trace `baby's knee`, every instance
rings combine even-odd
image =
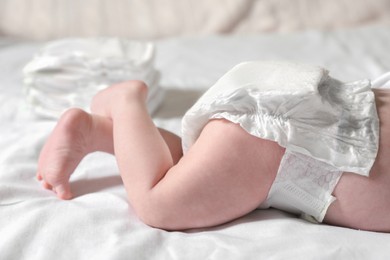
[[[166,230],[176,230],[183,229],[183,226],[179,227],[179,222],[184,219],[179,217],[180,214],[173,214],[173,212],[168,211],[160,205],[156,205],[155,201],[146,200],[145,198],[140,202],[132,201],[132,205],[134,209],[139,220],[145,224],[151,227]]]
[[[176,230],[185,230],[195,228],[200,228],[222,223],[223,222],[214,222],[213,218],[217,218],[209,209],[207,214],[202,214],[202,205],[200,205],[194,210],[195,208],[187,203],[182,202],[175,194],[173,198],[165,192],[161,194],[155,191],[150,191],[134,199],[129,198],[132,206],[139,220],[145,224],[154,228],[173,231]],[[193,198],[192,200],[197,204],[202,201]],[[213,222],[213,224],[209,223]]]
[[[138,80],[128,80],[130,81],[126,81],[119,83],[118,83],[110,87],[118,91],[119,96],[120,95],[125,95],[130,97],[139,98],[146,98],[148,90],[148,87],[145,82]]]
[[[81,109],[77,108],[70,108],[63,113],[60,118],[59,123],[63,128],[71,130],[75,128],[78,129],[80,126],[80,122],[84,123],[82,124],[84,125],[90,121],[90,116],[88,113]]]

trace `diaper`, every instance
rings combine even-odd
[[[334,167],[302,154],[286,151],[279,166],[278,172],[269,192],[267,199],[258,207],[261,209],[272,207],[296,214],[301,214],[303,217],[313,219],[318,222],[322,222],[328,208],[332,202],[336,200],[332,193],[343,172]]]
[[[326,163],[340,170],[367,176],[375,160],[378,149],[379,135],[379,121],[376,109],[374,94],[369,80],[364,80],[348,83],[343,83],[330,77],[327,70],[319,67],[297,63],[287,62],[271,62],[253,61],[237,65],[216,82],[185,114],[182,121],[182,137],[183,151],[186,152],[198,138],[203,128],[210,119],[223,118],[239,125],[250,134],[260,138],[277,142],[281,146],[291,151],[306,155],[315,159]]]
[[[364,80],[348,83],[344,83],[330,77],[327,70],[320,67],[297,63],[276,61],[272,62],[253,61],[239,64],[217,81],[185,114],[182,121],[182,141],[184,154],[189,149],[199,136],[203,128],[210,119],[223,118],[239,125],[251,135],[264,139],[274,141],[287,150],[283,158],[274,183],[266,200],[260,207],[273,207],[295,213],[300,213],[312,217],[321,223],[329,206],[335,198],[331,195],[341,175],[345,171],[367,176],[375,160],[378,149],[379,135],[379,121],[376,109],[374,94],[371,89],[370,81]]]

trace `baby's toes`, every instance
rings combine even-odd
[[[71,199],[72,198],[72,194],[70,190],[70,186],[69,183],[63,183],[59,185],[58,185],[53,188],[54,191],[60,199],[67,200]]]
[[[42,175],[38,172],[37,171],[36,176],[37,180],[41,181],[42,179],[43,181]]]
[[[52,186],[50,184],[43,180],[42,182],[42,186],[46,189],[52,190]]]

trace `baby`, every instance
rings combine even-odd
[[[93,99],[90,113],[77,109],[71,109],[64,113],[43,148],[39,157],[37,177],[46,189],[52,189],[60,199],[72,199],[69,181],[70,176],[84,156],[95,151],[107,152],[115,155],[129,201],[141,220],[151,226],[168,230],[178,230],[214,226],[236,219],[260,207],[273,207],[310,216],[319,222],[358,229],[390,232],[390,162],[387,158],[390,154],[390,91],[383,89],[370,89],[358,84],[346,85],[328,77],[325,70],[315,67],[286,63],[264,63],[254,62],[237,66],[220,80],[188,111],[183,120],[183,146],[180,137],[155,126],[147,111],[146,100],[148,87],[141,81],[129,81],[114,85],[98,93]],[[345,92],[345,88],[352,89],[353,93]]]

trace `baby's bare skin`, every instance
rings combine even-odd
[[[265,200],[276,175],[284,149],[275,143],[257,138],[245,132],[241,127],[226,120],[211,120],[203,130],[199,138],[186,155],[182,157],[180,140],[177,136],[155,127],[147,112],[145,101],[147,88],[142,82],[132,81],[113,86],[99,93],[93,100],[91,114],[75,109],[69,111],[62,117],[42,150],[39,160],[37,178],[42,180],[44,188],[53,189],[61,199],[68,199],[72,197],[69,184],[69,177],[83,157],[90,152],[101,151],[116,154],[119,168],[130,202],[141,219],[148,224],[156,227],[173,230],[211,226],[218,225],[242,216],[253,210]],[[379,155],[368,178],[345,172],[334,192],[338,200],[330,206],[325,218],[325,223],[355,228],[382,231],[390,231],[390,202],[390,175],[387,171],[390,166],[390,160],[385,159],[390,153],[390,96],[388,91],[376,91],[379,116],[382,122]],[[373,215],[372,211],[382,209]]]
[[[37,176],[38,180],[42,180],[43,186],[47,189],[51,189],[62,199],[70,199],[72,196],[69,185],[69,179],[71,174],[76,168],[81,160],[88,152],[86,145],[88,137],[86,134],[89,127],[88,121],[83,119],[88,117],[81,114],[78,117],[70,116],[71,111],[69,111],[60,120],[49,138],[46,142],[39,156]]]

